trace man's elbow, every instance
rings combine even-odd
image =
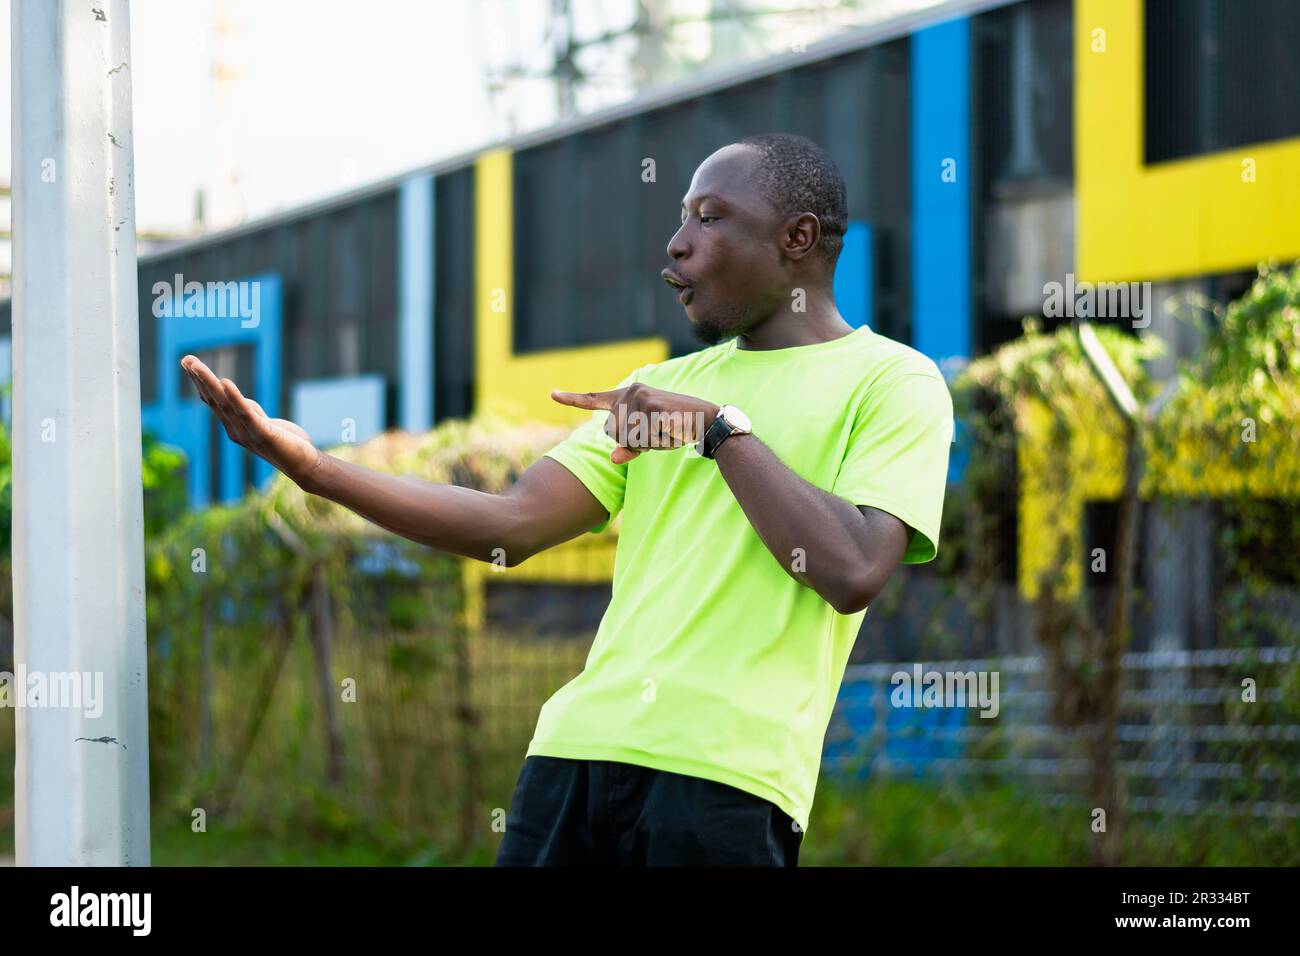
[[[854,577],[843,583],[836,593],[827,599],[835,611],[842,615],[851,615],[865,610],[877,597],[883,588],[884,582],[874,575]]]
[[[515,533],[502,540],[498,546],[493,548],[487,558],[489,562],[508,568],[514,568],[525,562],[541,549],[532,539],[523,534]]]
[[[513,549],[502,549],[502,559],[499,563],[508,568],[514,568],[528,560],[535,552],[529,549],[517,547]]]
[[[835,611],[842,615],[851,615],[866,609],[875,598],[874,594],[862,596],[858,591],[848,595],[839,597],[829,602]]]

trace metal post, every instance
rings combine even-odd
[[[16,708],[16,854],[19,865],[149,865],[150,854],[138,328],[128,0],[14,0],[12,11],[13,114],[14,358],[14,488],[13,551],[16,671],[25,675],[25,705]]]

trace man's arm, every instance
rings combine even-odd
[[[243,397],[230,379],[218,379],[199,359],[186,355],[181,365],[194,381],[201,398],[221,420],[231,440],[268,461],[307,492],[332,500],[385,529],[432,548],[489,562],[500,559],[506,566],[514,566],[540,551],[582,534],[607,518],[606,511],[586,487],[559,463],[544,457],[528,468],[511,487],[499,494],[382,473],[343,460],[316,449],[302,429],[287,420],[269,418],[257,403]]]
[[[905,555],[912,532],[905,523],[889,513],[866,506],[859,507],[806,481],[786,466],[773,451],[752,434],[730,436],[718,449],[714,457],[721,473],[764,544],[792,577],[816,591],[840,614],[852,614],[868,606],[881,591]]]
[[[860,509],[849,501],[816,487],[792,471],[756,435],[732,435],[719,448],[714,458],[732,492],[761,539],[788,574],[823,597],[840,614],[856,613],[874,600],[905,555],[912,532],[904,522],[883,510],[864,506]],[[553,400],[577,408],[610,410],[605,431],[619,443],[610,456],[616,462],[626,462],[652,449],[674,449],[698,439],[720,409],[715,403],[638,383],[609,391],[581,393],[552,391]]]
[[[298,485],[307,492],[341,504],[375,524],[427,547],[512,567],[539,552],[584,533],[608,517],[606,511],[581,482],[559,463],[545,456],[533,464],[506,490],[497,494],[410,477],[392,476],[323,453],[320,466]]]

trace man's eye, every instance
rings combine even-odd
[[[706,223],[714,221],[720,217],[714,216],[701,216],[700,218],[702,223]]]

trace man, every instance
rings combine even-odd
[[[488,561],[501,548],[509,566],[586,531],[599,531],[622,510],[612,596],[583,670],[544,705],[509,810],[497,865],[795,865],[811,807],[826,728],[852,645],[867,608],[900,562],[922,563],[935,557],[953,422],[950,396],[935,363],[904,345],[845,322],[833,303],[833,275],[847,221],[845,186],[832,160],[802,137],[768,133],[728,145],[700,164],[682,204],[680,228],[666,247],[673,264],[662,272],[707,349],[637,369],[609,392],[551,394],[557,402],[593,411],[591,418],[499,495],[383,475],[318,452],[293,423],[272,419],[190,355],[181,361],[234,440],[270,461],[306,490],[344,505],[375,523],[431,547]]]

